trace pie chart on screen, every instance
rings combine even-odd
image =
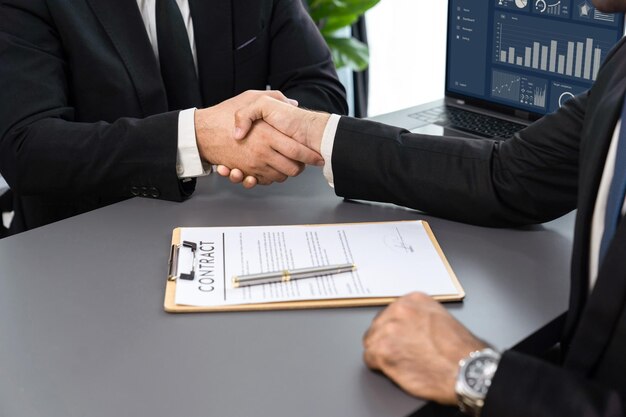
[[[525,8],[527,6],[528,2],[528,0],[515,0],[515,3],[518,8]]]

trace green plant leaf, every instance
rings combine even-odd
[[[349,16],[331,17],[325,20],[320,28],[320,30],[323,35],[331,35],[338,30],[351,25],[355,23],[358,19],[358,15],[351,15]]]
[[[332,53],[336,68],[347,67],[355,71],[361,71],[367,68],[369,60],[369,50],[367,46],[361,42],[353,38],[342,38],[335,35],[336,31],[340,29],[351,25],[357,21],[359,17],[366,11],[377,4],[381,0],[307,0],[309,7],[309,13],[315,22],[327,43]]]
[[[331,51],[336,68],[348,67],[354,71],[362,71],[367,68],[369,60],[369,48],[364,44],[354,38],[341,38],[328,36],[330,37],[324,37]]]
[[[309,13],[314,21],[318,22],[334,14],[328,12],[330,11],[340,9],[341,9],[343,0],[307,0],[309,5]]]
[[[327,18],[333,17],[350,16],[354,15],[359,16],[377,4],[381,0],[310,0],[309,3],[310,8],[309,12],[314,21],[319,22]]]

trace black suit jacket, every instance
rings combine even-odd
[[[15,215],[13,229],[17,231],[35,227],[139,194],[177,201],[184,199],[193,187],[182,187],[176,175],[177,133],[178,112],[169,112],[157,61],[135,0],[2,0],[0,10],[0,165],[0,171],[13,190]],[[309,108],[346,113],[345,91],[339,82],[327,47],[299,0],[190,0],[203,105],[209,107],[248,89],[265,89],[268,84]]]
[[[623,39],[607,58],[595,84],[588,93],[570,101],[556,113],[545,117],[506,142],[424,136],[372,122],[341,118],[335,140],[332,159],[336,194],[348,198],[387,201],[457,220],[492,226],[517,225],[550,220],[578,208],[572,262],[570,306],[564,328],[553,335],[553,342],[561,341],[562,359],[552,363],[515,351],[505,352],[488,395],[483,416],[622,416],[626,414],[626,250],[626,221],[622,221],[603,262],[593,292],[589,294],[589,261],[591,221],[598,189],[609,145],[619,118],[626,89],[626,47]]]

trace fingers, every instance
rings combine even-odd
[[[230,181],[233,183],[242,183],[243,187],[247,189],[254,188],[258,183],[257,177],[251,176],[245,176],[241,170],[236,168],[231,170],[223,165],[219,165],[217,169],[218,173],[223,176],[228,176]]]
[[[292,106],[283,101],[270,98],[266,96],[263,96],[252,102],[247,106],[238,110],[235,114],[235,122],[234,137],[238,140],[243,139],[248,133],[255,121],[262,119],[274,126],[278,130],[284,133],[289,134],[286,131],[285,120],[275,116],[276,112],[280,112],[285,118]]]
[[[270,97],[276,100],[281,101],[294,106],[298,106],[298,101],[287,97],[279,90],[248,90],[233,99],[237,100],[240,96],[241,98],[240,102],[250,103],[259,99],[263,97]]]
[[[250,189],[257,185],[258,181],[254,176],[245,176],[241,170],[236,168],[231,169],[223,165],[217,165],[216,172],[220,175],[224,177],[228,177],[232,183],[243,183],[244,188]]]
[[[274,158],[270,158],[269,164],[263,169],[263,174],[256,174],[258,178],[252,175],[245,175],[243,171],[237,168],[230,169],[226,166],[220,165],[217,167],[217,171],[221,176],[228,177],[231,182],[236,184],[241,183],[245,189],[250,189],[258,185],[269,185],[275,182],[284,182],[290,176],[296,176],[304,170],[304,165],[300,163],[291,160],[274,151]],[[283,173],[288,171],[289,175]],[[272,164],[277,167],[275,169]]]
[[[257,177],[251,176],[245,176],[241,170],[237,169],[233,169],[230,174],[229,178],[232,183],[242,183],[243,187],[247,189],[254,188],[258,183]]]
[[[263,112],[263,109],[276,103],[281,103],[297,107],[299,103],[297,100],[290,99],[285,96],[279,91],[253,91],[244,93],[250,96],[248,103],[248,107],[253,106],[249,111],[244,112],[239,120],[237,118],[238,110],[235,114],[235,121],[234,138],[237,140],[243,139],[251,128],[253,122],[262,118],[267,114]]]
[[[272,145],[273,149],[288,158],[295,161],[299,161],[305,164],[309,165],[324,166],[324,160],[321,155],[302,144],[290,138],[280,135],[276,135]]]
[[[307,161],[318,163],[323,160],[318,154],[277,131],[265,122],[256,122],[247,139],[239,144],[248,149],[250,158],[248,158],[249,170],[243,170],[246,175],[253,175],[258,179],[260,184],[265,184],[268,180],[274,182],[283,182],[286,178],[299,175],[304,169],[305,164],[296,159],[301,158]]]
[[[299,104],[297,100],[292,99],[288,98],[281,92],[277,90],[257,90],[252,92],[258,96],[254,99],[267,96],[274,98],[274,99],[297,107]]]
[[[370,349],[365,349],[363,353],[363,359],[367,367],[373,370],[381,370],[381,367],[379,363],[379,356],[376,354]]]
[[[257,185],[269,185],[275,182],[283,183],[289,176],[284,174],[278,170],[268,166],[264,175],[258,175],[258,178],[252,175],[245,175],[240,169],[233,169],[230,171],[229,180],[233,183],[242,183],[243,187],[247,189],[253,188]],[[304,169],[304,165],[298,165],[296,164],[298,171],[293,176],[297,175]],[[284,170],[295,169],[293,168],[287,168],[283,165],[280,170]],[[294,161],[289,161],[286,166],[292,164],[288,163]]]
[[[230,168],[227,167],[223,165],[218,165],[216,170],[218,174],[224,177],[228,177],[229,176],[231,172]]]
[[[379,311],[374,318],[370,326],[364,334],[363,337],[362,342],[364,350],[363,355],[363,359],[367,367],[373,370],[381,370],[380,356],[376,351],[377,342],[380,338],[381,331],[384,329],[385,323],[389,314],[389,307],[386,308]]]
[[[239,169],[234,168],[236,169],[232,169],[230,173],[229,178],[232,183],[240,183],[244,180],[244,176],[243,172]]]
[[[223,148],[219,148],[216,154],[220,151],[219,161],[224,165],[219,165],[216,170],[220,175],[229,177],[230,181],[234,183],[243,183],[244,187],[251,188],[258,184],[267,185],[273,182],[283,182],[289,177],[299,175],[305,168],[305,162],[310,164],[323,165],[323,158],[316,152],[276,130],[264,121],[259,121],[254,123],[249,133],[244,140],[236,142],[225,141]]]
[[[367,367],[374,370],[380,370],[379,358],[377,354],[376,355],[372,347],[376,344],[373,342],[377,335],[378,330],[375,324],[373,323],[364,335],[363,340],[363,359]]]
[[[363,336],[364,360],[367,366],[372,369],[381,370],[383,357],[377,349],[380,345],[380,341],[393,332],[398,322],[407,321],[412,322],[412,315],[415,309],[425,304],[433,303],[439,304],[426,294],[417,292],[413,292],[399,298],[384,309],[378,312],[372,321],[370,326]]]
[[[268,163],[275,169],[289,176],[296,176],[304,170],[304,164],[317,165],[319,166],[324,165],[324,161],[320,154],[279,131],[263,121],[255,123],[254,128],[254,132],[262,135],[269,145],[275,152],[273,155],[274,161]]]
[[[244,188],[249,189],[250,189],[256,186],[258,182],[255,176],[248,176],[244,178],[243,183]]]
[[[281,177],[282,181],[274,179],[274,182],[283,182],[289,177],[294,177],[303,172],[305,168],[304,164],[289,158],[278,152],[274,152],[273,156],[267,161],[268,167],[275,171],[268,175],[264,175],[264,177],[275,178]]]

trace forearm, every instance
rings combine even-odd
[[[515,147],[527,148],[526,142],[518,139],[505,143],[486,140],[436,137],[412,134],[405,130],[367,121],[342,118],[334,141],[332,162],[336,193],[346,198],[389,202],[459,221],[494,226],[540,223],[557,217],[575,208],[576,195],[576,176],[574,170],[576,159],[572,156],[569,167],[565,162],[558,166],[552,166],[552,161],[541,161],[545,166],[510,160],[516,152]],[[555,176],[555,172],[559,167],[564,171]]]
[[[175,200],[182,199],[176,168],[178,112],[172,112],[141,119],[123,118],[111,123],[83,123],[71,122],[58,118],[45,118],[13,128],[5,134],[0,143],[0,164],[4,176],[15,191],[23,195],[72,195],[97,192],[115,198],[131,197],[133,187],[154,187],[158,189],[160,198]]]

